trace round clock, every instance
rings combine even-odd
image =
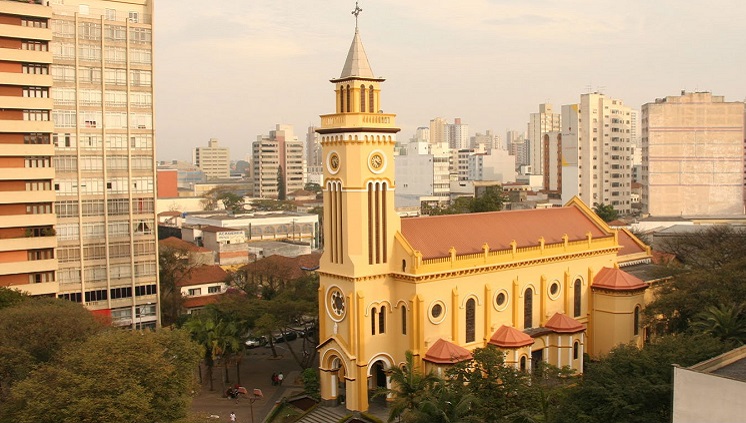
[[[331,152],[328,157],[327,160],[327,167],[330,173],[335,174],[339,171],[340,167],[340,158],[337,152]]]
[[[380,151],[376,151],[371,153],[369,157],[369,167],[372,172],[377,173],[381,173],[385,168],[386,163],[384,155]]]

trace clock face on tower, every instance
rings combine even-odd
[[[375,173],[381,173],[385,169],[386,163],[384,155],[379,151],[375,151],[370,154],[368,164],[370,170]]]
[[[335,174],[339,171],[340,165],[340,158],[337,152],[331,152],[328,157],[327,162],[327,167],[330,173]]]

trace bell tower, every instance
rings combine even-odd
[[[362,43],[357,25],[357,19],[361,10],[357,6],[353,13],[356,18],[355,33],[340,76],[330,80],[335,86],[335,113],[321,115],[321,127],[316,131],[320,134],[324,161],[324,254],[321,261],[322,272],[354,278],[387,273],[392,269],[391,257],[395,233],[400,230],[400,220],[394,209],[394,169],[393,156],[396,139],[395,135],[400,129],[395,126],[395,115],[382,112],[380,85],[385,79],[374,76]]]

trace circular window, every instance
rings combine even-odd
[[[507,306],[509,297],[507,291],[505,290],[501,290],[496,293],[496,294],[494,298],[494,305],[497,310],[500,311],[504,310]]]
[[[328,305],[327,305],[330,317],[335,321],[339,322],[344,318],[346,311],[346,303],[344,295],[339,288],[333,287],[335,288],[330,289],[328,299]]]
[[[436,301],[431,304],[430,309],[429,318],[432,323],[437,324],[443,321],[445,317],[446,312],[445,305],[442,301]]]
[[[550,285],[548,291],[549,297],[554,300],[558,298],[561,289],[560,285],[558,281],[553,281]]]

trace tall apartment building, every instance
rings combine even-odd
[[[269,135],[259,135],[252,148],[252,166],[253,196],[261,198],[285,198],[286,194],[303,188],[305,179],[305,163],[303,151],[303,144],[293,133],[292,125],[277,124],[275,130],[270,131]],[[281,181],[284,186],[279,185]]]
[[[135,327],[158,325],[159,316],[158,263],[155,204],[155,173],[156,169],[153,121],[152,0],[51,0],[52,18],[52,88],[55,156],[55,180],[58,250],[58,297],[81,303],[98,313],[110,315],[114,324]]]
[[[219,147],[217,138],[211,138],[208,142],[208,147],[196,147],[193,151],[193,161],[194,165],[204,172],[207,179],[227,179],[230,175],[230,157],[229,148],[225,147]]]
[[[679,96],[668,96],[642,106],[642,170],[641,175],[643,212],[655,216],[689,216],[744,215],[744,143],[746,136],[744,129],[744,102],[726,102],[723,96],[714,96],[708,92],[683,93]]]
[[[471,139],[470,143],[470,147],[479,150],[488,152],[494,149],[505,150],[500,144],[499,136],[495,134],[492,130],[486,130],[486,134],[476,133]]]
[[[430,120],[429,129],[429,142],[434,145],[439,145],[444,143],[447,145],[446,127],[447,123],[446,119],[439,117]]]
[[[470,148],[470,141],[468,124],[463,124],[460,117],[455,119],[453,124],[446,124],[445,129],[446,141],[451,149],[466,149]]]
[[[52,36],[50,21],[52,10],[38,2],[1,1],[0,6],[0,286],[10,286],[34,295],[55,295],[59,289],[56,279],[57,260],[54,251],[57,244],[54,227],[56,220],[53,210],[54,192],[52,188],[54,147],[51,143],[52,124],[50,117],[52,107],[50,65],[52,58],[49,47]]]
[[[309,126],[307,130],[305,151],[306,153],[306,163],[307,167],[315,167],[322,166],[323,159],[321,150],[320,139],[315,126]]]
[[[539,104],[539,113],[531,113],[529,117],[528,130],[527,134],[529,142],[529,162],[535,174],[545,174],[550,170],[545,167],[544,135],[554,131],[560,131],[561,127],[561,114],[553,112],[552,104]]]
[[[529,148],[528,143],[524,135],[510,129],[506,134],[506,141],[509,154],[516,157],[516,166],[518,167],[530,164],[529,155]],[[531,173],[538,173],[539,171],[532,168]]]
[[[631,210],[632,144],[630,136],[631,130],[631,109],[621,101],[596,92],[583,94],[579,104],[562,106],[562,131],[561,136],[562,150],[562,201],[568,201],[576,195],[589,205],[597,203],[612,205],[620,214],[629,214]]]

